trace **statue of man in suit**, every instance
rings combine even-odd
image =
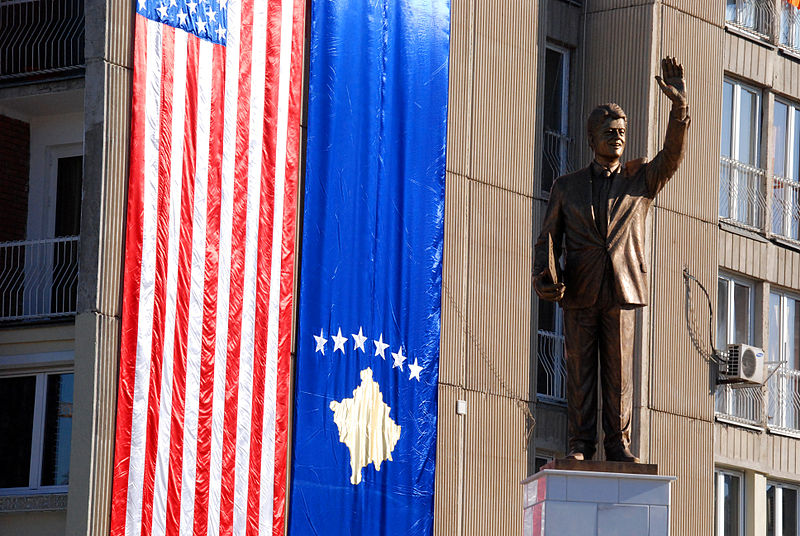
[[[657,83],[672,103],[663,149],[649,163],[643,159],[620,163],[626,142],[627,118],[617,104],[604,104],[594,109],[588,119],[588,142],[594,153],[594,162],[579,171],[559,177],[553,185],[541,232],[535,246],[534,289],[541,299],[560,302],[563,309],[566,353],[569,458],[577,460],[591,459],[596,449],[597,381],[599,371],[602,393],[602,419],[606,457],[611,461],[639,462],[629,449],[632,408],[632,368],[635,310],[647,304],[648,271],[645,253],[645,218],[655,197],[677,170],[685,151],[685,136],[690,123],[683,67],[672,57],[661,61],[662,76],[656,76]],[[562,252],[562,242],[565,255],[563,275],[551,273]]]

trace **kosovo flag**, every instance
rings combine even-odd
[[[311,5],[310,79],[301,265],[290,516],[290,535],[381,534],[423,535],[432,534],[440,328],[450,8],[448,0],[314,0]]]

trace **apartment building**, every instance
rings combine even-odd
[[[781,0],[452,0],[447,172],[435,518],[436,534],[519,534],[521,530],[521,479],[566,450],[563,332],[559,308],[536,300],[530,281],[532,248],[553,180],[562,173],[586,165],[592,156],[585,141],[585,117],[596,104],[615,100],[629,116],[627,158],[653,157],[662,143],[669,106],[654,81],[661,56],[675,56],[686,66],[692,119],[686,161],[656,201],[648,221],[652,304],[637,314],[634,432],[634,453],[679,479],[673,489],[672,533],[678,535],[786,535],[800,531],[800,197],[800,10]],[[107,534],[112,472],[132,59],[132,2],[117,0],[0,0],[0,381],[0,534]],[[711,334],[696,294],[695,311],[702,338],[723,349],[728,343],[747,343],[766,349],[770,361],[784,362],[761,389],[717,385],[718,372],[693,349],[684,319],[684,266],[709,290],[716,318]]]

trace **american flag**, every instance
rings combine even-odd
[[[304,0],[136,0],[131,148],[118,405],[111,535],[220,534],[283,534],[286,487],[287,422],[289,411],[289,368],[302,63]]]

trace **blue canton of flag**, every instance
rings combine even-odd
[[[378,534],[427,535],[432,533],[436,439],[449,41],[449,2],[445,0],[379,0],[375,2],[319,0],[312,3],[307,148],[302,246],[290,522],[290,534]]]
[[[224,46],[227,42],[227,0],[137,0],[137,13],[147,18],[193,34],[198,37]]]

